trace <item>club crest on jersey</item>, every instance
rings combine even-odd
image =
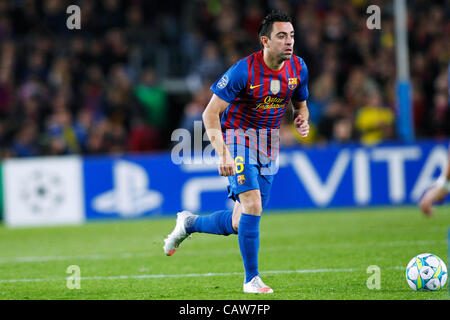
[[[290,90],[294,90],[297,87],[298,83],[298,79],[296,78],[288,78],[288,87]]]
[[[239,185],[243,185],[245,182],[245,175],[238,175],[237,178],[237,182]]]
[[[270,90],[272,94],[278,94],[280,92],[281,88],[281,84],[280,80],[271,80],[270,83]]]

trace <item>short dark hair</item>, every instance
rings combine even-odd
[[[262,22],[258,30],[259,40],[261,36],[266,36],[270,38],[270,35],[272,31],[273,23],[276,22],[288,22],[292,23],[292,21],[291,17],[284,13],[280,11],[273,10],[273,11],[266,16]]]

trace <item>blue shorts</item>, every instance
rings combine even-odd
[[[230,145],[229,147],[231,155],[232,155],[235,161],[235,175],[227,177],[229,181],[228,192],[228,198],[239,201],[238,195],[246,191],[260,189],[262,204],[263,209],[269,201],[271,188],[275,173],[274,169],[275,165],[274,161],[259,153],[257,150],[251,149],[243,145]]]

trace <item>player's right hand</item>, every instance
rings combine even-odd
[[[294,120],[294,125],[298,133],[304,138],[308,135],[310,127],[308,121],[304,119],[303,118],[301,114],[299,114]]]
[[[219,168],[218,166],[219,174],[222,176],[233,176],[235,173],[235,164],[233,159],[228,153],[225,157],[220,159]]]

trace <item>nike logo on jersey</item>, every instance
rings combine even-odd
[[[254,85],[256,86],[250,85],[250,89],[252,89],[256,88],[260,86],[262,86],[262,84],[258,84],[260,85]]]

